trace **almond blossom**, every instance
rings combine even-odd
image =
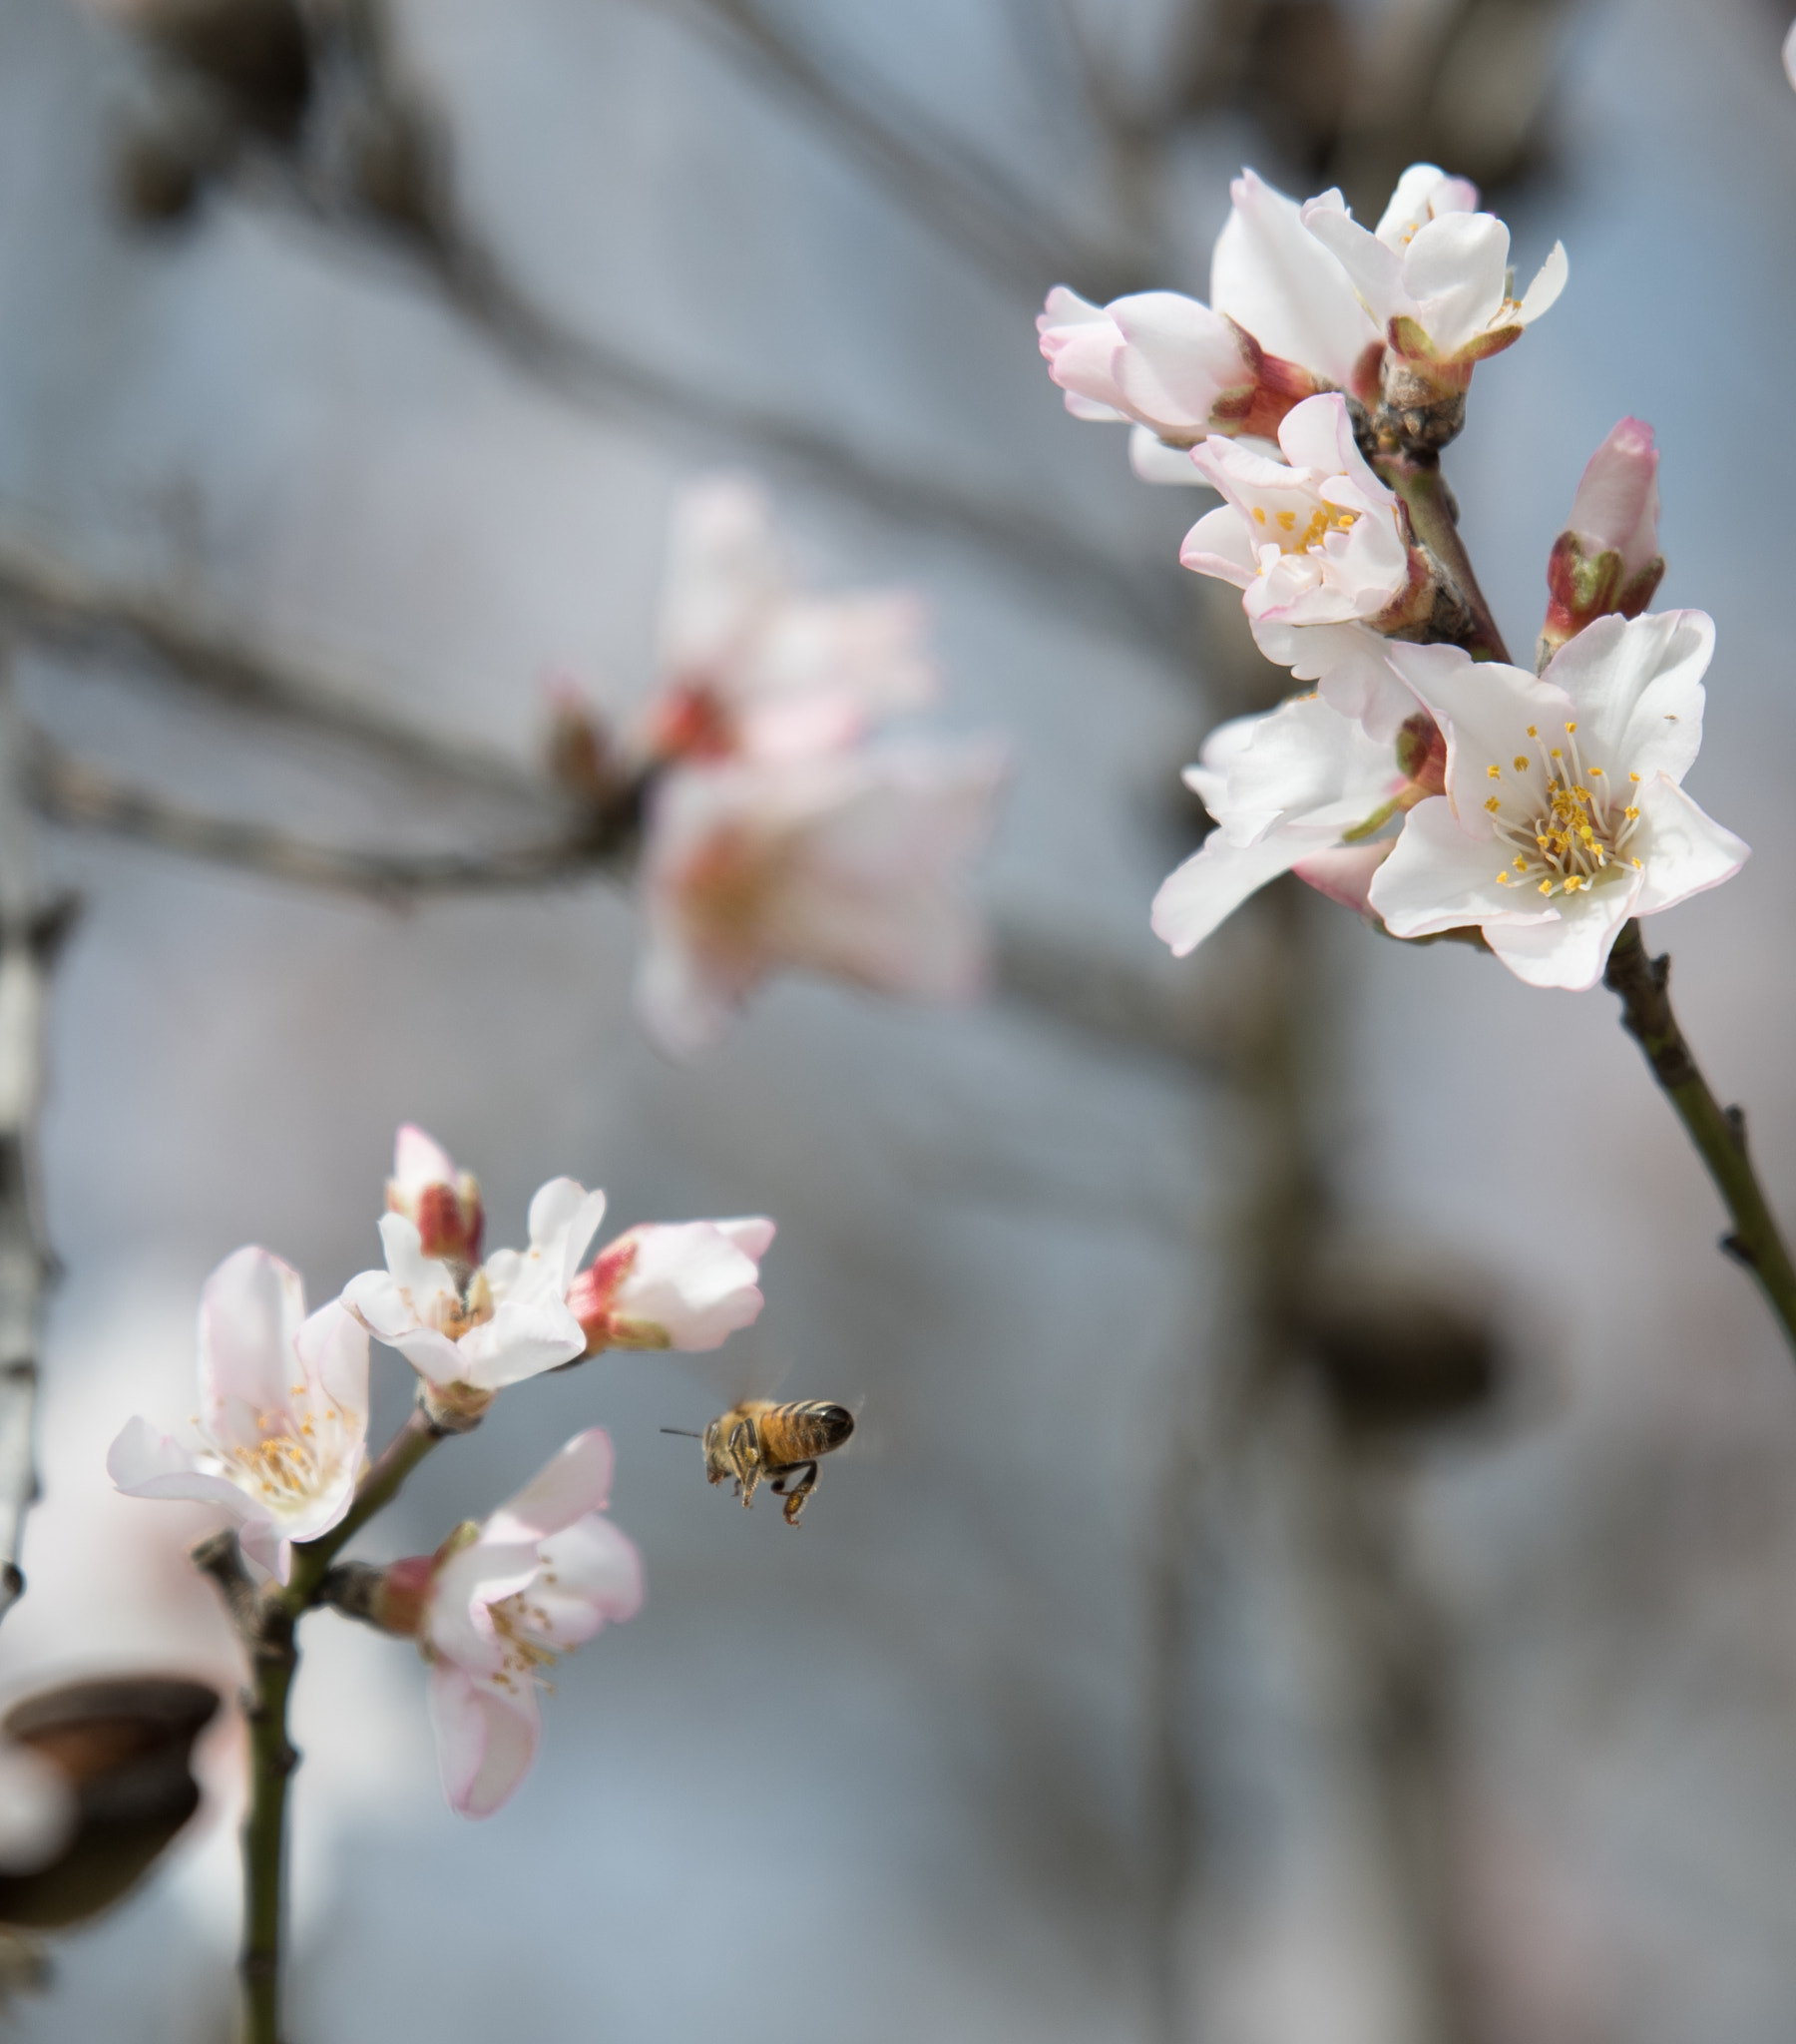
[[[289,1577],[292,1543],[317,1538],[344,1518],[363,1464],[368,1413],[368,1336],[338,1299],[305,1315],[302,1279],[291,1267],[261,1248],[245,1247],[224,1261],[205,1284],[199,1318],[200,1412],[191,1444],[157,1432],[141,1416],[130,1420],[109,1451],[107,1468],[118,1490],[133,1496],[192,1500],[217,1505],[236,1522],[243,1552],[284,1583]]]
[[[499,1250],[479,1264],[427,1253],[419,1222],[406,1212],[391,1208],[379,1221],[387,1268],[360,1274],[344,1288],[343,1300],[372,1334],[401,1351],[425,1380],[444,1393],[474,1394],[477,1399],[580,1356],[587,1336],[567,1303],[567,1292],[606,1208],[604,1192],[589,1192],[570,1178],[555,1178],[537,1190],[528,1213],[529,1249]],[[429,1167],[445,1172],[434,1184],[459,1184],[447,1157],[422,1132],[410,1128],[400,1131],[393,1182],[403,1188],[428,1146],[436,1154]]]
[[[808,596],[798,588],[763,493],[746,478],[725,475],[700,480],[675,500],[662,600],[658,686],[643,715],[642,747],[654,761],[711,761],[744,754],[781,757],[831,750],[857,742],[875,720],[927,704],[938,691],[937,673],[921,646],[924,607],[906,592],[879,592],[837,597]]]
[[[1437,380],[1464,386],[1476,362],[1507,347],[1558,299],[1570,271],[1563,245],[1557,244],[1520,300],[1512,295],[1509,229],[1497,217],[1477,211],[1478,188],[1429,163],[1406,169],[1374,233],[1356,223],[1337,189],[1305,204],[1302,222],[1344,267],[1394,353],[1428,367]]]
[[[1613,613],[1630,618],[1641,614],[1657,588],[1666,566],[1657,545],[1659,458],[1650,425],[1628,416],[1616,424],[1586,465],[1573,500],[1570,523],[1555,544],[1549,563],[1550,604],[1537,655],[1537,666],[1597,617]]]
[[[690,1053],[713,1041],[767,975],[778,968],[813,970],[878,991],[928,1000],[970,999],[984,982],[980,922],[960,890],[963,867],[984,837],[1003,763],[992,746],[973,744],[955,748],[894,747],[777,763],[737,763],[672,773],[651,799],[641,876],[650,951],[639,981],[639,1009],[652,1035],[673,1054]]]
[[[605,1516],[614,1468],[608,1434],[594,1427],[570,1440],[524,1488],[482,1524],[460,1527],[434,1556],[411,1557],[388,1568],[377,1616],[388,1629],[416,1637],[430,1666],[429,1702],[445,1795],[454,1809],[470,1818],[490,1815],[510,1797],[533,1762],[542,1735],[539,1694],[558,1659],[640,1610],[643,1594],[641,1559],[633,1543]]]
[[[762,1216],[710,1222],[637,1226],[610,1243],[570,1288],[568,1303],[585,1332],[587,1357],[609,1348],[696,1351],[711,1350],[757,1317],[765,1300],[757,1284],[758,1265],[775,1236],[775,1223]]]
[[[1475,925],[1510,970],[1531,984],[1583,990],[1599,982],[1613,941],[1628,917],[1652,914],[1731,878],[1748,856],[1748,846],[1707,816],[1680,788],[1700,747],[1704,699],[1701,681],[1713,648],[1713,625],[1700,611],[1598,619],[1560,651],[1539,679],[1507,664],[1474,662],[1456,648],[1393,646],[1391,661],[1446,731],[1446,792],[1417,803],[1370,885],[1369,901],[1393,935],[1412,938]]]
[[[1347,714],[1368,717],[1379,737],[1389,738],[1415,706],[1389,672],[1377,634],[1404,628],[1433,610],[1435,575],[1426,557],[1410,544],[1407,517],[1399,498],[1379,480],[1359,452],[1345,398],[1323,393],[1293,408],[1279,428],[1280,462],[1216,436],[1195,450],[1191,460],[1225,500],[1191,527],[1179,554],[1183,566],[1239,586],[1256,642],[1268,657],[1321,684],[1324,694]]]
[[[1130,460],[1145,481],[1196,482],[1179,455],[1209,432],[1270,437],[1292,405],[1330,385],[1372,392],[1383,343],[1340,264],[1303,229],[1299,206],[1247,171],[1231,188],[1234,208],[1215,246],[1210,305],[1167,290],[1133,294],[1097,307],[1065,286],[1054,287],[1037,322],[1043,354],[1072,414],[1086,420],[1134,422]]]
[[[1187,955],[1256,889],[1291,869],[1329,894],[1362,905],[1371,872],[1392,847],[1373,834],[1429,790],[1423,780],[1432,731],[1402,748],[1370,737],[1361,725],[1313,695],[1291,700],[1270,713],[1231,720],[1209,734],[1197,764],[1182,775],[1217,822],[1200,847],[1160,887],[1152,905],[1151,927],[1178,957]]]

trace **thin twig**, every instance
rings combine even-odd
[[[38,1493],[34,1445],[41,1331],[46,1294],[55,1268],[44,1225],[39,1184],[37,1123],[44,1090],[45,1011],[50,972],[75,915],[74,899],[49,895],[38,883],[23,779],[22,730],[11,688],[6,645],[0,640],[0,1617],[24,1590],[20,1559],[26,1516]]]
[[[622,804],[616,812],[591,811],[580,827],[532,842],[476,851],[404,852],[331,845],[303,838],[270,826],[208,814],[163,797],[68,755],[40,738],[29,748],[28,787],[36,809],[51,821],[150,844],[178,854],[325,891],[345,893],[391,906],[444,894],[516,891],[593,875],[613,864],[628,844],[634,827],[634,810]]]
[[[1753,1275],[1792,1348],[1796,1348],[1796,1270],[1749,1156],[1744,1114],[1737,1106],[1722,1108],[1700,1072],[1673,1013],[1668,997],[1669,957],[1648,958],[1638,919],[1629,919],[1612,948],[1604,982],[1622,1001],[1622,1025],[1637,1038],[1654,1076],[1704,1162],[1732,1220],[1734,1228],[1719,1246]]]
[[[0,543],[0,611],[20,635],[40,644],[87,657],[148,659],[169,678],[226,707],[264,714],[351,744],[413,773],[423,771],[481,791],[542,802],[544,792],[540,777],[490,749],[455,743],[380,708],[368,686],[307,669],[169,598],[125,588],[94,578],[32,546],[13,540]]]
[[[875,73],[820,53],[752,0],[652,0],[652,4],[698,21],[730,53],[807,115],[829,144],[867,172],[932,233],[974,257],[985,273],[1001,277],[1037,299],[1049,283],[1067,280],[1104,299],[1139,285],[1136,277],[1042,207],[1033,193],[997,164],[946,129],[922,104],[906,101]]]

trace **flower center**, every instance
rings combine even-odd
[[[275,1511],[309,1502],[321,1488],[322,1469],[308,1419],[303,1419],[298,1434],[290,1432],[268,1434],[252,1446],[231,1446],[226,1453],[245,1481],[244,1486]]]
[[[487,1607],[504,1654],[503,1667],[493,1679],[499,1687],[515,1692],[539,1683],[548,1688],[547,1675],[561,1656],[552,1644],[553,1622],[544,1607],[530,1603],[528,1590],[516,1593]]]
[[[1354,510],[1324,502],[1317,505],[1300,528],[1298,512],[1288,508],[1269,514],[1264,506],[1254,506],[1251,516],[1265,538],[1277,546],[1282,554],[1307,553],[1322,543],[1331,532],[1350,530],[1362,514]],[[1262,556],[1260,573],[1266,572],[1268,564]]]
[[[1533,760],[1517,753],[1509,766],[1495,762],[1487,770],[1491,780],[1508,785],[1485,802],[1498,840],[1512,855],[1497,876],[1500,884],[1530,886],[1543,896],[1572,895],[1591,887],[1613,870],[1640,870],[1643,860],[1626,850],[1641,816],[1637,804],[1611,786],[1602,766],[1581,760],[1575,720],[1565,723],[1566,745],[1549,747],[1533,725],[1526,732],[1546,772],[1545,798],[1532,775]],[[1628,796],[1641,776],[1628,773]]]
[[[452,1340],[458,1340],[473,1328],[494,1318],[495,1306],[485,1271],[476,1269],[460,1295],[440,1291],[431,1303],[428,1322]]]

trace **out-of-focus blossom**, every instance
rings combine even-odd
[[[1339,262],[1305,232],[1297,205],[1247,171],[1232,187],[1233,211],[1215,248],[1209,304],[1166,290],[1128,295],[1100,308],[1063,285],[1051,291],[1037,322],[1042,351],[1072,413],[1082,419],[1134,423],[1130,460],[1144,481],[1197,482],[1178,454],[1211,433],[1270,438],[1290,408],[1324,387],[1374,388],[1382,341]]]
[[[157,1433],[142,1417],[131,1420],[112,1445],[107,1466],[117,1488],[129,1495],[215,1503],[236,1521],[243,1552],[284,1582],[289,1574],[292,1542],[316,1538],[338,1523],[348,1508],[364,1457],[368,1407],[368,1339],[362,1324],[336,1299],[306,1317],[301,1278],[289,1266],[263,1249],[247,1247],[227,1258],[206,1282],[199,1319],[199,1384],[202,1408],[193,1445]]]
[[[794,757],[854,744],[877,720],[927,704],[937,694],[937,674],[922,648],[923,606],[903,591],[817,598],[798,590],[763,493],[744,477],[720,476],[700,481],[682,494],[674,508],[662,605],[658,686],[644,713],[642,746],[655,761],[715,761],[737,756]]]
[[[587,1357],[608,1349],[710,1351],[757,1317],[765,1300],[757,1284],[758,1263],[774,1238],[775,1224],[763,1216],[728,1220],[634,1227],[605,1248],[572,1286],[567,1301],[585,1331]]]
[[[1424,163],[1406,170],[1374,234],[1355,223],[1339,191],[1328,192],[1302,208],[1303,224],[1341,262],[1395,354],[1425,366],[1437,381],[1463,386],[1477,361],[1511,345],[1560,295],[1570,270],[1564,248],[1558,243],[1520,300],[1511,295],[1508,226],[1494,216],[1477,211],[1477,187]]]
[[[1782,45],[1782,60],[1786,75],[1793,88],[1796,88],[1796,24],[1793,24]]]
[[[641,886],[651,948],[639,984],[639,1007],[652,1034],[673,1053],[690,1053],[714,1040],[763,979],[777,968],[809,969],[882,992],[935,1001],[969,998],[984,984],[980,922],[962,891],[963,867],[984,836],[1002,768],[1001,757],[988,745],[953,748],[895,747],[777,763],[735,763],[672,773],[651,800]]]
[[[1555,543],[1547,571],[1551,598],[1536,666],[1601,615],[1617,614],[1629,619],[1643,612],[1662,579],[1665,565],[1657,545],[1659,458],[1650,425],[1628,416],[1611,430],[1584,470],[1573,501],[1570,523]]]
[[[1362,907],[1371,869],[1391,848],[1373,835],[1411,803],[1425,798],[1428,747],[1374,741],[1359,723],[1340,714],[1318,696],[1304,696],[1266,714],[1232,720],[1212,732],[1184,778],[1216,820],[1216,828],[1159,889],[1150,912],[1153,931],[1180,957],[1193,950],[1253,891],[1293,869],[1331,895]]]
[[[1390,657],[1448,736],[1446,791],[1412,808],[1396,845],[1371,882],[1370,903],[1394,935],[1413,938],[1474,924],[1509,969],[1531,984],[1582,990],[1598,983],[1614,939],[1628,916],[1652,914],[1732,877],[1749,848],[1701,811],[1679,786],[1700,747],[1704,699],[1701,681],[1713,648],[1713,625],[1700,611],[1599,619],[1562,649],[1541,678],[1496,662],[1475,664],[1458,648],[1396,646]]]
[[[642,1563],[634,1544],[604,1515],[614,1469],[610,1440],[602,1429],[590,1429],[567,1443],[531,1482],[483,1524],[460,1527],[434,1556],[410,1557],[389,1567],[375,1615],[387,1629],[417,1638],[430,1667],[430,1707],[445,1793],[452,1807],[471,1818],[489,1816],[512,1794],[534,1760],[541,1735],[539,1691],[559,1658],[641,1609]]]
[[[1351,715],[1364,715],[1378,737],[1389,738],[1414,706],[1385,664],[1376,634],[1398,631],[1429,616],[1435,601],[1435,574],[1427,556],[1411,545],[1402,502],[1374,474],[1357,448],[1345,397],[1324,393],[1294,408],[1278,430],[1283,462],[1215,436],[1194,452],[1193,462],[1226,500],[1192,526],[1180,551],[1184,566],[1240,586],[1254,637],[1266,656],[1320,683],[1331,702]]]
[[[422,1255],[451,1265],[472,1267],[481,1261],[485,1220],[478,1182],[472,1174],[458,1170],[446,1152],[421,1129],[407,1123],[396,1132],[394,1173],[385,1190],[388,1211],[404,1216],[417,1227]]]
[[[401,1351],[416,1370],[436,1388],[484,1396],[581,1355],[587,1337],[566,1301],[576,1272],[605,1211],[605,1195],[560,1177],[541,1187],[529,1206],[529,1249],[496,1251],[476,1267],[429,1256],[418,1223],[403,1211],[389,1210],[379,1222],[387,1269],[361,1273],[344,1288],[343,1299],[370,1332]],[[404,1180],[407,1158],[423,1158],[428,1151],[446,1167],[448,1158],[417,1130],[401,1130],[395,1180]]]

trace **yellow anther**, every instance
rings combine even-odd
[[[1553,888],[1553,881],[1549,878],[1543,880],[1539,885],[1538,891],[1544,895],[1550,895]]]
[[[1267,514],[1264,508],[1260,506],[1254,506],[1252,513],[1254,521],[1263,525],[1267,522]]]
[[[1638,806],[1630,804],[1624,808],[1623,813],[1624,817],[1630,820],[1637,819],[1640,813]]]
[[[1587,770],[1591,777],[1601,777],[1603,770],[1600,766],[1590,766]]]
[[[1287,509],[1279,511],[1276,515],[1276,522],[1281,529],[1288,533],[1294,530],[1296,522],[1296,515],[1294,511]]]
[[[1516,756],[1514,762],[1515,768],[1519,771],[1525,771],[1529,764],[1525,756]]]
[[[1577,726],[1575,721],[1570,721],[1565,724],[1564,729],[1569,734],[1575,734]]]
[[[1493,764],[1488,769],[1488,777],[1494,780],[1501,779],[1502,771],[1500,765]]]
[[[1628,777],[1630,782],[1634,783],[1638,783],[1642,776],[1636,771],[1630,771]]]
[[[1562,759],[1563,755],[1562,750],[1557,748],[1551,750],[1551,758],[1556,761]]]
[[[1506,868],[1498,872],[1497,879],[1498,883],[1507,885],[1510,884],[1510,876]]]
[[[1501,799],[1494,795],[1486,800],[1485,806],[1487,810],[1494,813],[1501,809]]]
[[[1532,725],[1527,728],[1527,735],[1532,738],[1538,737],[1538,728]]]
[[[1335,524],[1338,530],[1349,530],[1356,521],[1359,514],[1351,511],[1343,511],[1336,517]]]

